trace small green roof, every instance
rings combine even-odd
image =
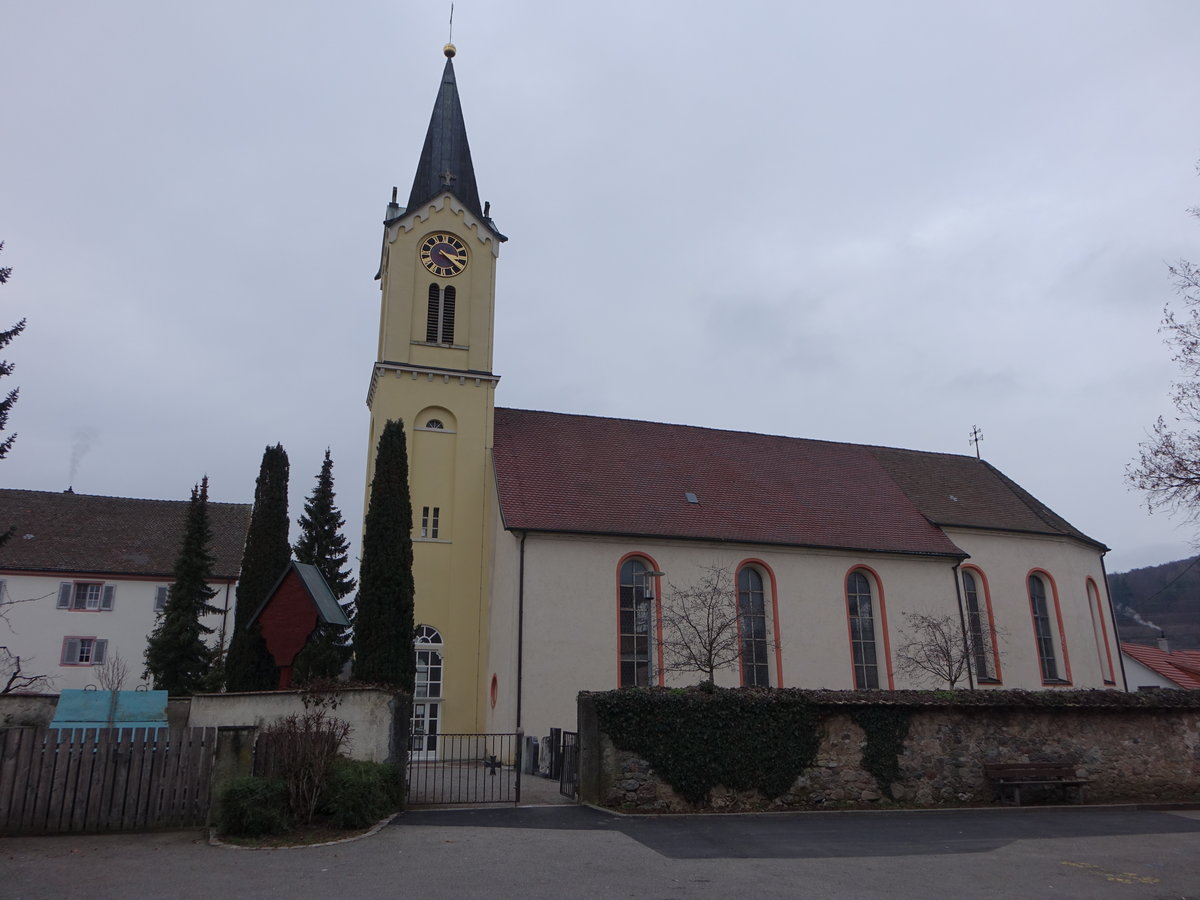
[[[293,568],[297,573],[316,609],[322,624],[348,627],[350,623],[337,599],[328,585],[319,569],[313,565],[292,561],[276,583],[268,593],[267,597],[247,624],[247,628],[251,628]]]

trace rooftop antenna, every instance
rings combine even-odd
[[[973,425],[970,435],[969,442],[974,445],[977,459],[981,459],[979,445],[983,438],[982,432],[977,425]]]

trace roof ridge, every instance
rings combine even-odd
[[[152,498],[146,497],[131,497],[119,495],[90,494],[73,491],[53,491],[19,488],[0,488],[0,494],[9,493],[16,493],[46,496],[63,496],[88,499],[115,500],[135,502],[158,503],[187,504],[191,502],[189,498],[175,499]],[[232,506],[237,507],[254,505],[250,502],[224,501],[215,501],[209,500],[207,506]]]
[[[878,449],[970,459],[970,455],[866,443],[774,433],[752,431],[739,428],[726,428],[711,426],[633,418],[622,416],[606,416],[583,413],[566,413],[558,411],[509,407],[495,407],[496,412],[530,413],[557,416],[575,419],[589,419],[610,422],[622,422],[727,434],[732,434],[825,444],[836,446],[855,447],[870,450]]]

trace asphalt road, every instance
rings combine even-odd
[[[1200,811],[1170,812],[1101,807],[888,812],[801,813],[725,816],[626,817],[581,807],[408,812],[374,835],[355,842],[303,849],[251,851],[213,847],[197,832],[83,837],[11,838],[0,840],[0,897],[9,898],[269,897],[349,900],[360,897],[482,898],[656,898],[845,897],[1180,898],[1200,899]]]

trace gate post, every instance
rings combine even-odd
[[[256,735],[258,730],[257,726],[218,726],[211,781],[211,788],[209,810],[209,822],[213,822],[218,812],[221,792],[232,778],[253,775],[253,755]]]
[[[522,762],[524,735],[525,733],[523,728],[518,728],[516,734],[516,750],[514,767],[515,773],[515,805],[519,807],[521,800],[521,784]]]

